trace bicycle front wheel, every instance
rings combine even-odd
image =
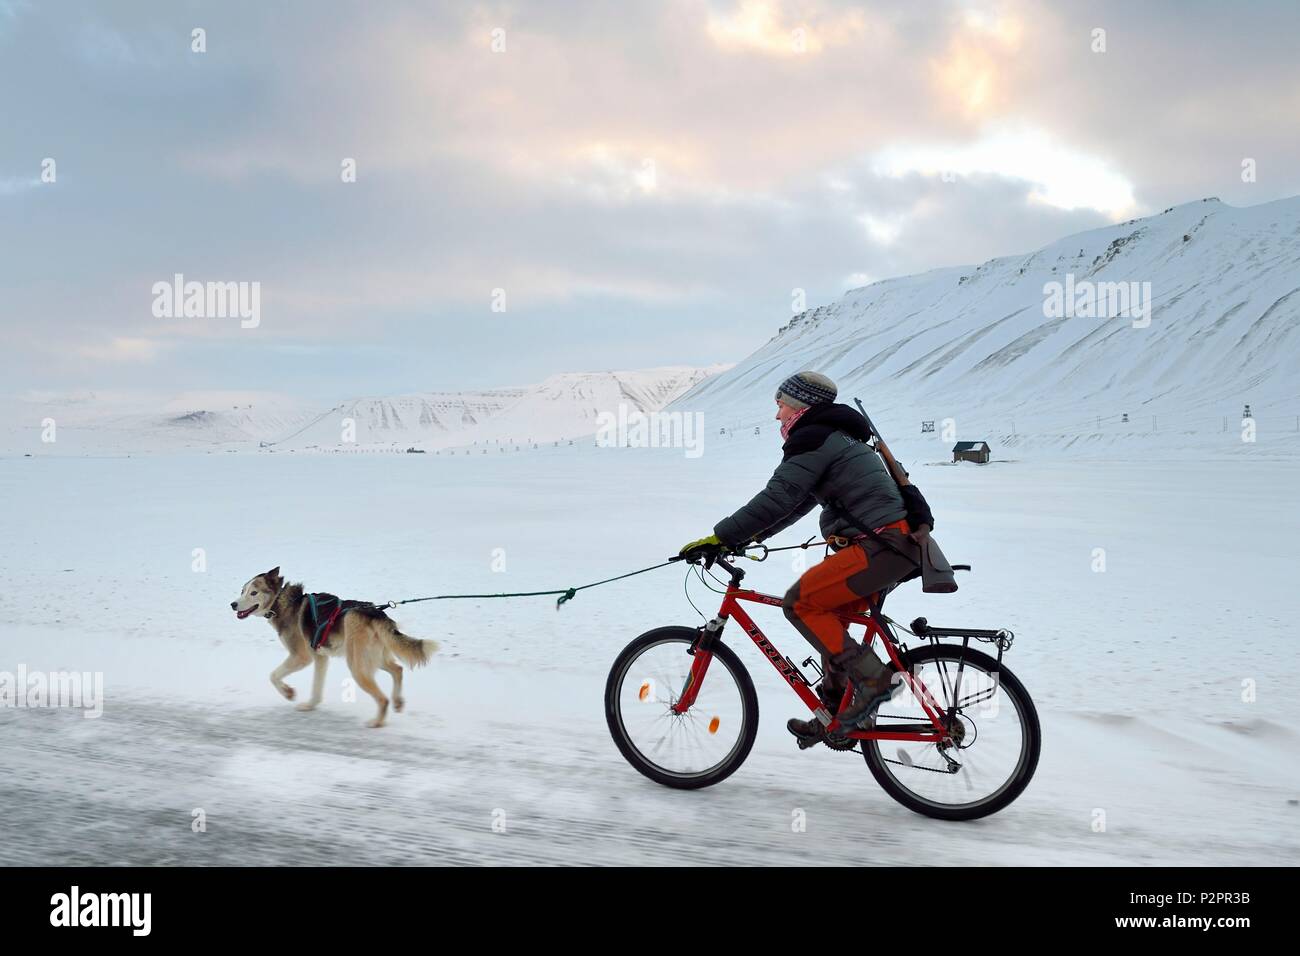
[[[640,773],[661,784],[679,789],[695,789],[718,783],[734,772],[748,756],[757,735],[758,703],[752,680],[734,652],[719,642],[714,645],[708,669],[695,691],[695,701],[681,714],[673,709],[688,687],[696,657],[689,652],[699,633],[693,628],[681,626],[655,629],[633,640],[616,658],[607,682],[605,700],[608,729],[621,753]]]
[[[943,743],[890,740],[863,740],[863,752],[871,773],[886,792],[909,809],[941,820],[971,820],[994,813],[1011,803],[1028,785],[1038,762],[1042,735],[1036,710],[1022,683],[1003,665],[978,650],[949,645],[930,645],[910,650],[902,660],[919,685],[898,690],[894,699],[881,705],[871,730],[884,731],[929,723],[920,698],[927,695],[930,708],[950,719],[950,738]]]

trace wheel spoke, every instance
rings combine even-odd
[[[685,688],[695,659],[685,653],[690,641],[683,637],[650,644],[622,665],[622,681],[617,692],[617,733],[659,773],[685,778],[708,776],[732,757],[745,737],[748,715],[738,679],[726,662],[715,656],[701,685],[696,689],[694,704],[680,715],[670,710]],[[639,697],[647,680],[653,684],[653,702]]]
[[[925,721],[918,693],[942,694],[942,701],[932,701],[946,717],[954,699],[958,701],[952,727],[953,741],[945,751],[937,742],[864,741],[864,755],[885,777],[886,789],[920,812],[959,810],[973,816],[983,807],[993,804],[1012,785],[1022,785],[1030,751],[1037,757],[1036,717],[1029,731],[1033,703],[1010,691],[996,664],[967,656],[958,648],[946,648],[943,656],[923,657],[910,668],[919,685],[898,696],[889,705],[891,721]],[[960,766],[952,773],[945,754]],[[889,729],[890,723],[877,723],[878,729]],[[956,686],[960,666],[960,692]]]

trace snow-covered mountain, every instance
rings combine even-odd
[[[949,268],[872,283],[830,304],[795,315],[769,342],[727,372],[705,381],[674,404],[676,408],[707,411],[717,423],[749,426],[768,421],[771,394],[783,377],[807,367],[835,378],[844,397],[860,395],[890,439],[920,435],[923,421],[954,420],[958,439],[999,439],[1000,445],[1132,435],[1228,435],[1236,444],[1246,403],[1262,430],[1296,435],[1300,403],[1300,196],[1247,208],[1234,208],[1212,198],[1173,207],[1160,214],[1070,236],[1032,253],[996,258],[975,267]],[[1149,315],[1106,317],[1089,308],[1088,294],[1096,292],[1102,305],[1119,305],[1116,286],[1101,283],[1139,283],[1122,291],[1150,295]]]
[[[187,449],[367,449],[415,446],[427,450],[483,444],[554,442],[593,434],[601,412],[617,414],[620,405],[643,412],[656,411],[711,375],[730,367],[720,365],[703,368],[678,366],[632,371],[564,373],[532,386],[450,392],[444,391],[353,399],[327,409],[306,405],[286,396],[261,393],[190,393],[146,409],[139,398],[81,393],[73,395],[31,395],[9,414],[2,432],[4,447],[10,450],[104,454]],[[41,442],[42,422],[54,422],[57,441]]]
[[[170,412],[160,417],[150,414],[125,416],[110,420],[97,427],[118,427],[127,431],[142,430],[153,433],[166,445],[177,443],[232,443],[269,440],[290,430],[301,427],[314,417],[314,410],[296,403],[272,400],[227,407],[193,409]]]
[[[491,440],[503,440],[543,442],[591,435],[599,429],[598,416],[602,413],[617,414],[621,404],[631,411],[651,412],[661,409],[696,385],[730,366],[716,365],[704,368],[680,366],[638,371],[599,373],[570,373],[553,376],[529,391],[527,396],[507,409],[482,430],[483,436]]]
[[[566,440],[595,433],[600,413],[617,413],[620,404],[644,412],[657,410],[727,366],[695,367],[677,366],[642,370],[556,374],[533,386],[477,392],[433,393],[355,400],[332,410],[309,427],[279,439],[284,447],[326,447],[338,444],[341,430],[353,422],[356,443],[363,446],[397,442],[429,449],[507,443],[519,445]]]
[[[711,435],[768,441],[775,385],[795,370],[814,367],[838,381],[844,400],[859,395],[891,442],[929,460],[944,459],[953,440],[990,440],[996,457],[1042,449],[1111,449],[1118,440],[1134,451],[1208,449],[1300,455],[1300,196],[1252,207],[1234,208],[1211,198],[1173,207],[1158,215],[1079,233],[1032,252],[875,283],[791,318],[768,343],[736,365],[559,374],[533,386],[360,398],[326,409],[267,394],[190,394],[148,409],[94,395],[31,396],[0,436],[2,448],[92,453],[217,447],[295,449],[451,448],[553,442],[591,435],[602,412],[676,410],[705,412]],[[71,443],[40,445],[41,422],[52,418]],[[1258,440],[1243,441],[1243,411],[1249,405]]]
[[[229,442],[253,445],[301,427],[320,414],[320,409],[282,394],[258,392],[186,392],[161,401],[149,394],[80,392],[68,393],[30,393],[0,409],[0,451],[45,453],[112,454],[214,446]]]
[[[364,445],[406,441],[438,447],[456,443],[460,436],[471,433],[522,399],[528,393],[526,387],[454,392],[432,392],[354,399],[319,414],[303,427],[278,434],[273,444],[287,448],[312,445],[327,447],[341,443],[345,429],[353,437],[346,441]]]

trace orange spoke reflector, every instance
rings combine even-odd
[[[639,700],[643,702],[646,701],[649,696],[651,688],[651,685],[649,681],[645,681],[641,686],[638,693]]]
[[[720,719],[718,716],[714,716],[710,721],[708,727],[709,734],[716,734],[720,725]]]

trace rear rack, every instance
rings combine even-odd
[[[1014,634],[1008,629],[944,628],[930,625],[925,617],[917,617],[908,628],[915,636],[935,639],[946,638],[971,639],[996,644],[1000,655],[1011,647],[1014,640]]]

